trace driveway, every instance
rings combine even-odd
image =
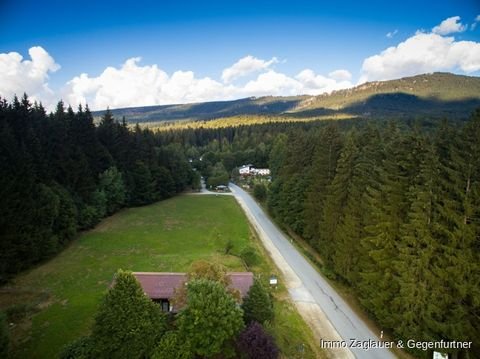
[[[372,332],[362,320],[353,312],[349,306],[328,283],[297,250],[286,236],[281,232],[249,194],[234,184],[229,184],[230,189],[258,233],[263,244],[282,273],[291,297],[302,316],[312,329],[318,341],[333,341],[333,346],[345,345],[346,347],[326,349],[330,358],[387,359],[396,357],[390,350],[383,348],[375,348],[365,349],[361,347],[351,347],[352,343],[355,345],[366,344],[371,347],[381,342],[378,336]]]

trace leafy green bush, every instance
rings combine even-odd
[[[63,349],[59,356],[60,359],[86,359],[91,357],[91,337],[81,337],[66,345]]]
[[[265,185],[261,183],[256,183],[258,184],[255,184],[253,189],[253,193],[256,199],[260,201],[264,201],[267,197],[267,190]]]
[[[181,359],[189,359],[194,358],[188,341],[181,340],[178,336],[177,332],[171,331],[165,334],[160,341],[153,354],[152,359],[166,359],[170,358]]]
[[[245,246],[240,253],[240,256],[247,266],[249,267],[253,266],[257,264],[259,260],[258,254],[254,247],[250,246]]]

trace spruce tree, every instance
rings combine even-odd
[[[242,305],[242,308],[244,312],[244,319],[247,324],[253,321],[260,323],[273,320],[274,314],[273,304],[268,291],[258,279],[255,279],[253,284],[250,288],[246,297]]]
[[[164,316],[159,307],[146,296],[136,279],[130,272],[119,270],[115,275],[113,287],[107,293],[103,299],[96,315],[91,335],[93,356],[100,358],[141,358],[150,356],[163,333],[165,329],[166,323]]]

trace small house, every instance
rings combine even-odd
[[[239,168],[239,174],[242,176],[246,176],[250,175],[253,168],[253,165],[251,164],[246,164],[248,165],[244,165]]]
[[[150,299],[159,304],[164,312],[177,312],[179,308],[173,308],[172,301],[178,288],[187,284],[187,273],[151,272],[132,272],[140,284],[144,292]],[[243,299],[246,296],[253,283],[254,278],[252,272],[229,272],[226,276],[230,279],[230,283],[229,287],[238,291]]]

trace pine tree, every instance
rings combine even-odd
[[[390,327],[396,319],[389,308],[391,302],[398,292],[398,286],[395,269],[392,263],[398,255],[397,244],[400,239],[400,228],[407,220],[407,216],[410,201],[407,194],[412,179],[410,166],[415,166],[414,162],[409,165],[406,160],[408,152],[412,150],[412,143],[396,128],[391,127],[387,133],[384,154],[384,158],[379,166],[372,171],[372,176],[377,181],[368,187],[365,198],[367,218],[364,235],[361,240],[362,250],[365,254],[362,258],[360,268],[360,278],[359,282],[360,298],[365,307],[372,311],[383,325]]]
[[[255,279],[253,284],[250,288],[248,293],[242,305],[242,308],[244,312],[244,319],[247,324],[253,321],[260,323],[273,320],[274,315],[274,311],[272,301],[269,294],[267,290],[259,280]]]
[[[140,285],[131,273],[120,270],[115,274],[114,285],[104,297],[96,314],[91,336],[93,356],[100,358],[138,358],[149,357],[165,330],[166,321],[158,306],[145,296]]]
[[[391,308],[397,313],[401,313],[401,319],[397,321],[395,331],[401,338],[414,338],[418,340],[432,340],[436,339],[441,330],[444,312],[443,301],[440,296],[449,295],[440,289],[444,286],[435,272],[435,268],[442,263],[442,253],[436,235],[436,228],[440,225],[438,216],[439,186],[438,182],[440,165],[436,153],[430,144],[421,165],[417,183],[410,191],[412,201],[407,223],[402,226],[401,239],[396,246],[399,253],[398,258],[395,262],[398,275],[399,291],[391,304]]]
[[[332,126],[328,126],[320,132],[316,145],[311,171],[307,174],[311,178],[309,187],[306,190],[306,196],[304,206],[305,227],[304,234],[306,238],[310,239],[312,243],[317,244],[320,234],[320,223],[328,187],[331,183],[335,175],[335,171],[341,148],[341,137],[336,127]]]
[[[339,250],[337,246],[340,241],[338,235],[338,227],[342,221],[344,216],[344,209],[347,204],[351,187],[353,183],[355,165],[358,158],[358,149],[355,143],[354,133],[350,132],[347,137],[339,159],[337,163],[336,173],[331,185],[328,186],[328,194],[325,201],[321,224],[320,223],[321,233],[317,247],[324,256],[324,258],[329,265],[333,267],[334,257],[337,256],[337,263],[339,258],[335,251]]]

